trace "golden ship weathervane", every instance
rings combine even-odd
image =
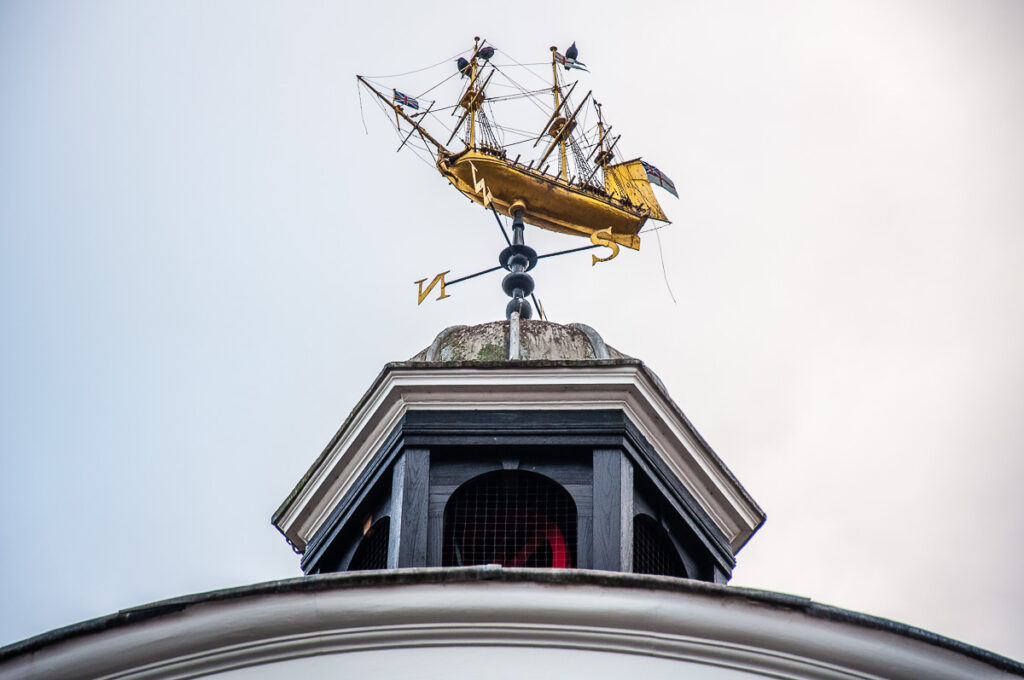
[[[638,158],[621,160],[617,147],[620,136],[614,136],[590,90],[577,102],[573,95],[579,82],[566,83],[570,71],[586,71],[574,42],[563,54],[551,46],[551,85],[531,91],[514,80],[505,71],[517,66],[536,76],[525,64],[499,65],[493,61],[497,49],[476,37],[469,57],[459,56],[455,72],[417,97],[383,85],[375,79],[357,75],[358,83],[368,89],[388,114],[394,112],[394,125],[403,138],[398,150],[417,143],[434,156],[435,169],[460,192],[493,213],[508,246],[499,255],[499,266],[448,281],[449,270],[415,282],[419,305],[437,288],[438,300],[450,297],[446,290],[454,284],[500,269],[508,271],[501,286],[510,298],[505,316],[529,319],[532,312],[527,297],[532,297],[534,282],[528,273],[540,259],[600,247],[609,249],[604,257],[592,256],[592,265],[616,258],[621,246],[638,251],[641,231],[648,220],[669,221],[654,195],[652,183],[679,197],[672,182],[655,167]],[[525,224],[556,232],[587,237],[592,245],[541,255],[524,243]],[[547,115],[547,121],[532,132],[500,124],[494,117],[494,105],[528,101]],[[424,96],[457,75],[466,81],[456,104],[435,108],[436,100],[421,111]],[[444,144],[426,127],[428,117],[435,128],[446,129],[443,113],[460,114]],[[540,156],[524,161],[522,151],[511,157],[510,148],[525,146]],[[463,149],[454,152],[447,147],[462,131]],[[512,237],[508,235],[500,215],[512,218]],[[514,92],[490,95],[500,84]],[[551,94],[551,104],[546,104],[544,94]]]

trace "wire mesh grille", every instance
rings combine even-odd
[[[487,474],[465,483],[449,499],[444,511],[443,566],[498,564],[507,567],[570,568],[576,565],[577,535],[577,514],[575,504],[567,491],[557,484],[538,474],[518,471],[505,471]]]
[[[638,515],[634,518],[633,537],[633,573],[683,577],[687,576],[684,566],[666,531],[652,518],[645,515]]]
[[[387,569],[390,517],[383,517],[373,524],[363,537],[349,564],[348,571]]]

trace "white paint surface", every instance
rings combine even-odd
[[[294,592],[286,586],[274,593],[213,600],[129,625],[66,640],[0,664],[2,680],[76,680],[99,677],[127,680],[175,680],[200,677],[240,678],[364,677],[364,673],[387,680],[465,671],[490,677],[587,678],[770,677],[797,680],[961,680],[1005,677],[1004,672],[959,653],[901,635],[805,615],[786,606],[729,595],[727,588],[702,586],[689,591],[643,587],[640,579],[609,575],[622,586],[487,581],[344,587],[347,578],[333,579],[336,588]]]
[[[600,652],[516,647],[475,646],[459,648],[444,647],[361,652],[305,658],[220,673],[208,677],[220,680],[264,680],[307,677],[371,677],[380,680],[450,680],[454,675],[484,676],[494,680],[567,680],[571,679],[618,680],[629,677],[662,678],[686,677],[696,680],[741,680],[765,677],[759,674],[658,658]]]

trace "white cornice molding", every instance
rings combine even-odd
[[[972,655],[933,635],[892,624],[887,626],[810,615],[785,596],[749,595],[727,588],[669,588],[622,578],[619,587],[581,583],[475,581],[419,584],[413,571],[407,584],[288,589],[287,581],[280,592],[245,593],[176,606],[172,611],[61,640],[0,661],[0,678],[26,680],[106,678],[124,680],[181,680],[230,672],[232,678],[335,677],[362,664],[374,667],[379,678],[405,678],[412,661],[425,659],[414,651],[442,647],[453,669],[491,663],[494,677],[564,678],[571,663],[579,676],[601,678],[609,660],[622,670],[639,676],[672,677],[766,677],[808,680],[904,680],[1008,677],[1013,674]],[[537,661],[538,654],[559,654],[557,665]],[[656,659],[679,663],[671,667],[651,664]],[[362,663],[353,653],[374,655]]]
[[[715,453],[711,450],[641,364],[627,364],[533,368],[422,368],[401,365],[389,366],[359,405],[277,517],[276,524],[296,547],[303,550],[401,419],[409,410],[575,410],[622,409],[727,538],[735,553],[758,528],[764,514]]]

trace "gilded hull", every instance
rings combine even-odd
[[[638,251],[640,240],[637,234],[650,215],[648,210],[627,206],[613,198],[570,185],[554,177],[498,157],[475,150],[468,150],[455,154],[439,154],[437,168],[459,191],[483,206],[485,186],[497,211],[511,216],[510,206],[519,201],[525,206],[523,216],[525,221],[538,227],[567,234],[589,236],[597,231],[611,228],[611,241]]]

